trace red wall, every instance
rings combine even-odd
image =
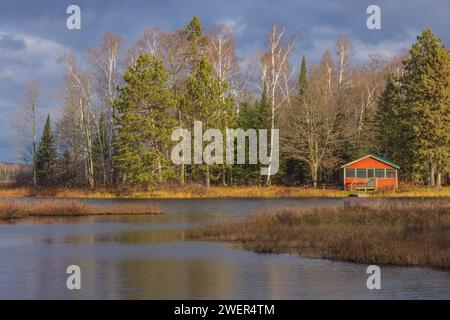
[[[396,169],[396,168],[383,162],[373,158],[369,157],[366,158],[346,166],[346,168],[362,169],[366,168],[383,169]],[[397,189],[397,178],[376,178],[377,182],[377,189]],[[348,186],[346,185],[355,182],[359,182],[364,183],[369,179],[363,178],[352,178],[346,177],[344,181],[344,186],[347,190]]]
[[[380,189],[387,188],[396,189],[397,185],[397,179],[393,178],[387,178],[385,179],[377,179],[377,188]]]
[[[395,178],[376,178],[376,185],[377,189],[396,189],[397,187],[397,179]],[[347,185],[352,183],[354,182],[358,183],[359,182],[363,183],[367,181],[369,179],[363,178],[345,178],[344,185],[345,185],[345,189],[349,189]]]
[[[367,158],[366,158],[351,164],[346,167],[349,168],[366,168],[385,169],[383,168],[390,169],[395,169],[395,168],[385,163],[370,157],[369,157]]]

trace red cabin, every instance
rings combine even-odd
[[[343,165],[343,184],[345,190],[374,190],[389,189],[394,190],[398,188],[398,171],[400,167],[398,164],[382,157],[372,154],[370,154],[363,157]]]

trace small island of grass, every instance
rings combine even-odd
[[[450,204],[448,200],[433,200],[376,204],[297,209],[285,209],[251,216],[241,220],[189,230],[186,236],[192,240],[199,240],[229,242],[239,244],[242,248],[261,253],[284,253],[299,254],[300,256],[370,264],[412,266],[425,266],[450,268]]]
[[[25,218],[34,217],[52,217],[75,216],[106,215],[131,215],[158,214],[162,213],[161,209],[153,205],[146,204],[126,203],[114,204],[113,206],[109,204],[94,204],[85,202],[79,199],[53,199],[43,198],[30,201],[18,198],[0,198],[0,221],[12,221]]]

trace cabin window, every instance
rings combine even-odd
[[[357,169],[357,178],[367,178],[367,174],[366,169]]]
[[[367,169],[367,172],[368,178],[374,178],[375,174],[374,169]]]
[[[394,169],[386,169],[386,177],[389,178],[396,178],[396,170]]]
[[[385,169],[375,169],[375,177],[378,178],[385,178]]]
[[[344,169],[346,170],[346,177],[353,178],[355,177],[355,169],[348,168]]]

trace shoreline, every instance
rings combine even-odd
[[[360,205],[290,209],[278,209],[257,213],[242,220],[189,229],[185,238],[191,240],[227,243],[242,249],[258,253],[293,254],[308,258],[316,258],[355,263],[396,266],[414,266],[450,269],[450,249],[448,245],[450,238],[450,203],[443,199],[426,199],[421,203],[400,203]]]
[[[166,186],[145,191],[137,190],[122,191],[112,190],[60,189],[39,190],[35,190],[28,188],[22,188],[0,189],[0,197],[24,197],[47,198],[69,198],[77,199],[81,198],[96,199],[209,199],[241,199],[302,198],[345,198],[355,194],[362,195],[367,198],[441,198],[450,197],[450,187],[442,187],[441,189],[419,188],[405,188],[398,191],[374,192],[367,193],[363,192],[352,192],[335,189],[325,188],[285,187],[279,186],[267,187],[230,187],[216,186],[209,189],[205,187],[201,186],[174,187],[170,188]]]
[[[25,201],[21,201],[22,197],[0,198],[0,221],[10,222],[15,221],[19,221],[23,219],[39,217],[45,218],[54,217],[76,217],[89,216],[112,215],[144,215],[163,214],[162,210],[158,206],[146,204],[118,204],[111,206],[108,204],[89,204],[79,199],[62,199],[59,201],[53,201],[52,199],[38,198],[34,201],[30,202]]]

